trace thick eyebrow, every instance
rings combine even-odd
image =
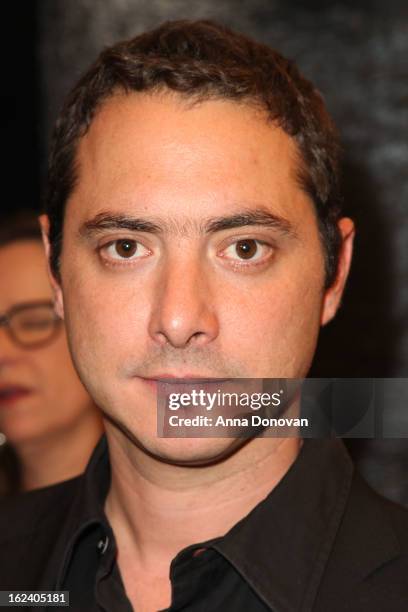
[[[296,235],[294,228],[288,220],[263,208],[247,209],[247,210],[228,216],[209,219],[206,223],[206,232],[212,233],[224,230],[248,226],[257,226],[270,227],[286,235]]]
[[[297,237],[294,227],[288,220],[271,212],[264,207],[253,209],[245,209],[235,214],[217,217],[212,217],[199,221],[190,219],[182,222],[172,219],[167,221],[162,219],[159,223],[146,218],[135,217],[109,212],[102,212],[82,224],[79,230],[79,234],[84,237],[89,238],[96,234],[102,233],[109,230],[123,230],[143,232],[157,234],[165,232],[185,235],[194,230],[199,234],[214,233],[225,230],[249,226],[255,226],[270,227],[287,236]]]
[[[84,237],[90,237],[95,234],[103,233],[104,231],[122,229],[132,231],[136,231],[152,233],[158,233],[162,231],[160,226],[146,219],[136,218],[125,215],[106,212],[107,213],[102,212],[82,224],[79,229],[79,234]]]

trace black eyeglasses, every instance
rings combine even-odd
[[[12,340],[19,345],[25,348],[36,348],[44,345],[51,341],[57,334],[62,322],[55,312],[53,302],[43,300],[16,304],[9,309],[6,313],[0,316],[0,327],[5,327]]]

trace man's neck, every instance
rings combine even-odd
[[[286,473],[296,458],[300,447],[300,440],[296,438],[257,438],[246,444],[227,459],[217,464],[206,467],[182,467],[162,462],[149,456],[129,441],[115,427],[106,425],[110,451],[112,474],[111,486],[107,497],[105,509],[117,540],[120,567],[132,565],[133,571],[152,573],[168,577],[170,563],[177,553],[188,545],[202,542],[223,535],[268,495]]]

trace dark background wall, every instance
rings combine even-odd
[[[6,206],[18,206],[22,201],[36,207],[44,174],[48,135],[63,97],[84,69],[104,45],[135,34],[166,19],[212,17],[270,44],[297,61],[303,72],[318,85],[341,131],[345,153],[344,182],[346,212],[355,218],[357,226],[356,253],[351,277],[343,306],[336,320],[323,331],[312,374],[316,376],[408,377],[408,7],[405,0],[326,1],[322,0],[158,0],[74,0],[42,0],[26,3],[16,18],[17,34],[7,46],[8,86],[2,101],[10,152],[7,175],[9,197]],[[349,443],[356,459],[373,483],[389,495],[408,502],[408,447],[406,441],[362,441]],[[17,59],[25,49],[24,60]]]
[[[0,55],[1,59],[0,74],[1,160],[2,196],[0,202],[0,209],[5,212],[21,206],[34,207],[38,206],[40,190],[39,155],[40,139],[39,88],[39,68],[35,49],[37,41],[36,18],[37,2],[26,2],[23,8],[15,3],[7,3],[2,9],[2,24],[0,40]]]

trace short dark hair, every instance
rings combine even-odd
[[[0,214],[0,248],[17,241],[28,240],[36,240],[41,241],[42,237],[37,213],[30,210],[24,209]]]
[[[339,143],[336,130],[319,93],[310,82],[301,75],[294,62],[287,59],[271,48],[209,20],[192,21],[181,20],[167,22],[130,40],[124,41],[104,50],[70,93],[56,123],[50,155],[48,186],[45,210],[50,219],[51,268],[58,279],[65,205],[79,176],[75,160],[78,142],[87,131],[96,112],[103,102],[117,91],[158,92],[170,90],[198,102],[210,99],[225,99],[252,104],[266,111],[269,119],[284,130],[297,143],[299,154],[298,183],[313,200],[325,256],[326,288],[335,281],[339,250],[341,242],[337,224],[341,211],[341,201],[339,187]]]

